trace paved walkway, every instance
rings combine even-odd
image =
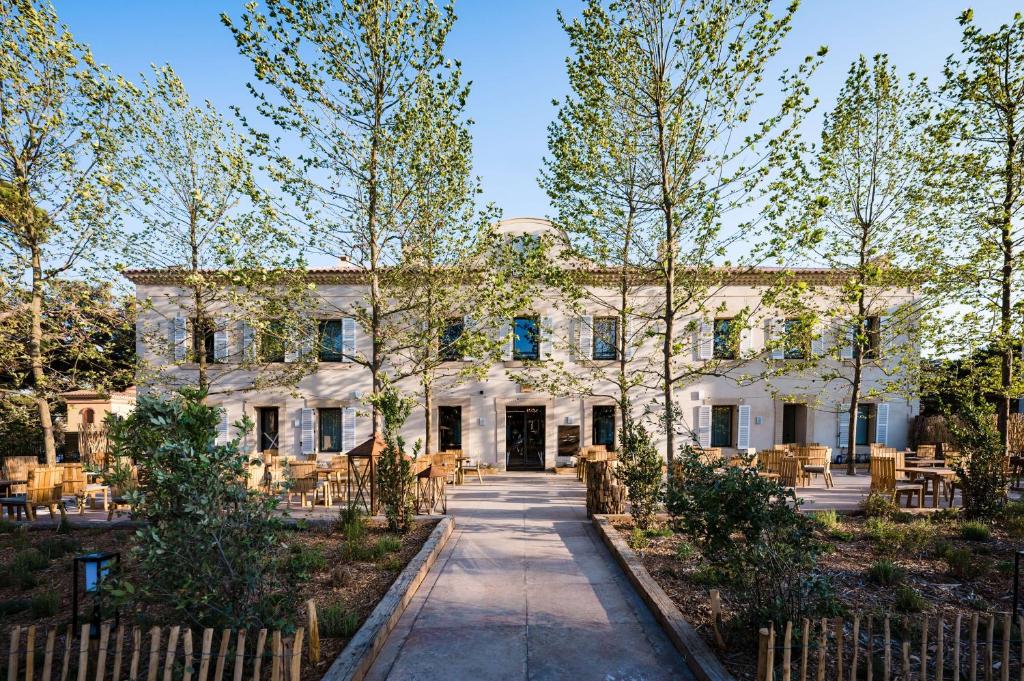
[[[370,670],[368,681],[399,680],[421,681],[552,680],[594,681],[690,679],[694,678],[606,550],[585,516],[583,487],[573,477],[539,473],[486,476],[482,487],[474,479],[451,491],[448,510],[456,517],[456,530]]]

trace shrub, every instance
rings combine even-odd
[[[868,577],[872,582],[881,586],[892,586],[902,581],[905,575],[905,571],[893,561],[886,559],[881,559],[871,564],[867,571]]]
[[[898,511],[898,507],[890,497],[876,493],[870,493],[861,505],[867,518],[889,518]]]
[[[681,542],[676,546],[675,555],[677,559],[684,560],[690,560],[694,555],[695,551],[693,546],[686,542]]]
[[[840,522],[836,510],[823,510],[821,511],[817,511],[811,514],[812,518],[826,531],[830,531],[834,530],[840,526]]]
[[[29,548],[18,551],[15,555],[11,565],[11,573],[24,572],[33,572],[45,569],[49,563],[49,558],[36,548]]]
[[[374,395],[370,400],[373,405],[381,414],[384,423],[383,432],[385,447],[378,460],[376,476],[380,503],[390,531],[404,532],[409,528],[413,520],[414,510],[413,494],[416,483],[411,460],[404,455],[405,443],[399,432],[411,412],[413,401],[403,395],[393,386],[385,384],[381,391]],[[413,458],[418,456],[420,444],[417,440]]]
[[[402,543],[399,538],[391,535],[386,535],[381,537],[377,540],[375,549],[378,556],[382,556],[397,552],[401,549]]]
[[[991,519],[999,515],[1006,501],[1007,473],[1004,467],[1005,452],[995,423],[993,406],[986,400],[982,390],[971,386],[959,386],[960,392],[964,394],[954,414],[947,410],[946,421],[962,455],[952,466],[959,476],[965,517],[972,519]]]
[[[643,425],[631,418],[625,417],[620,433],[621,446],[615,475],[626,487],[630,503],[630,512],[636,527],[646,531],[651,527],[662,498],[662,458]],[[620,413],[629,414],[630,410],[627,404]]]
[[[866,536],[876,545],[876,549],[884,555],[891,555],[900,550],[906,535],[904,528],[884,518],[874,517],[868,519],[865,525]]]
[[[342,604],[337,603],[322,607],[318,613],[318,622],[320,634],[328,638],[349,638],[358,630],[359,624],[357,615]]]
[[[288,626],[297,610],[297,589],[289,573],[287,556],[282,554],[282,523],[274,514],[277,500],[247,487],[250,459],[239,449],[239,438],[222,445],[215,442],[222,410],[205,403],[206,393],[200,390],[186,388],[168,398],[150,395],[140,396],[135,411],[125,418],[111,421],[109,426],[113,460],[121,466],[132,460],[137,464],[140,490],[131,493],[134,516],[146,524],[136,532],[133,553],[137,567],[137,583],[112,590],[115,597],[132,595],[141,602],[154,602],[168,607],[178,618],[199,627],[230,628],[279,628]],[[241,439],[252,427],[248,419],[235,424]]]
[[[9,616],[28,609],[31,607],[31,600],[24,598],[15,598],[11,599],[0,601],[0,616]]]
[[[991,537],[991,530],[989,526],[983,523],[974,521],[976,522],[965,522],[960,527],[960,535],[962,539],[969,541],[988,541]]]
[[[901,612],[908,613],[920,613],[925,609],[927,604],[924,598],[917,589],[909,585],[901,585],[897,590],[894,605],[895,609]]]
[[[354,507],[343,507],[340,512],[337,524],[337,528],[345,537],[349,541],[357,541],[362,539],[366,533],[366,529],[364,520],[358,508]]]
[[[39,551],[51,560],[57,559],[74,552],[78,551],[80,546],[79,542],[68,537],[57,536],[44,539],[37,544]]]
[[[630,547],[635,550],[640,551],[648,547],[649,541],[646,533],[640,527],[634,527],[629,536],[627,542]]]
[[[960,548],[962,549],[953,549],[946,554],[944,558],[947,564],[950,574],[958,579],[963,580],[969,579],[977,571],[973,554],[969,550]]]
[[[289,572],[293,575],[300,578],[307,578],[313,574],[322,571],[326,569],[327,563],[322,551],[316,547],[305,547],[300,544],[294,544],[291,548],[288,563]]]
[[[33,617],[40,618],[53,616],[58,612],[59,606],[59,599],[57,593],[53,591],[45,591],[36,595],[31,598],[30,606],[31,612]]]
[[[909,553],[916,554],[923,552],[926,548],[933,544],[937,531],[935,525],[928,520],[920,519],[914,521],[904,528],[903,533],[903,550]]]

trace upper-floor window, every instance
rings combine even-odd
[[[216,361],[215,343],[215,329],[214,322],[208,318],[190,318],[192,345],[192,355],[193,361],[198,362],[200,357],[204,355],[206,363],[211,363]]]
[[[514,323],[513,360],[538,360],[540,356],[540,325],[537,317],[516,317]]]
[[[805,359],[807,355],[807,350],[804,335],[804,325],[802,321],[798,319],[788,319],[784,321],[785,344],[784,355],[785,359]]]
[[[323,320],[319,322],[319,337],[320,341],[319,350],[319,361],[324,362],[340,362],[344,360],[344,351],[342,329],[342,320]]]
[[[446,320],[445,325],[440,338],[440,356],[445,361],[459,361],[463,359],[463,354],[458,345],[464,330],[464,320],[460,318],[451,318]]]
[[[287,340],[283,323],[279,321],[273,321],[268,324],[261,334],[259,346],[261,359],[266,362],[285,362],[285,351]]]
[[[95,414],[93,409],[89,408],[81,409],[80,416],[80,420],[82,424],[90,425],[94,424],[95,418]]]
[[[733,320],[726,318],[719,318],[714,320],[713,331],[713,357],[716,359],[736,359],[736,347],[733,329]]]
[[[866,335],[866,343],[864,350],[863,359],[869,360],[876,359],[880,356],[881,336],[881,318],[877,316],[864,317],[864,331]],[[854,341],[853,346],[855,358],[860,351],[860,344]],[[856,332],[854,337],[856,340]]]
[[[617,357],[618,317],[598,317],[593,319],[593,360],[615,360]]]

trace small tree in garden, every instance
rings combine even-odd
[[[405,441],[399,433],[411,412],[413,401],[399,392],[392,384],[385,383],[384,387],[369,399],[383,420],[383,435],[386,446],[377,463],[377,478],[378,492],[390,530],[403,532],[409,529],[414,514],[412,492],[415,481],[411,460],[404,455]],[[419,455],[420,441],[414,445],[414,458]]]
[[[959,476],[965,517],[976,519],[990,519],[996,516],[1006,503],[1007,497],[1008,474],[1005,465],[1007,456],[1003,447],[1000,430],[997,425],[996,410],[980,391],[973,391],[969,388],[961,388],[961,394],[956,410],[949,409],[945,411],[946,421],[961,456],[952,466]]]
[[[146,524],[136,532],[132,553],[138,564],[138,579],[124,586],[125,592],[143,602],[164,605],[195,626],[224,628],[277,628],[288,626],[298,604],[293,580],[289,579],[281,555],[281,523],[273,514],[277,501],[247,487],[249,460],[239,449],[239,438],[221,445],[215,442],[221,409],[204,404],[205,392],[187,387],[169,399],[141,395],[135,411],[125,419],[109,421],[115,462],[134,461],[138,467],[139,491],[134,493],[132,516]],[[236,424],[242,438],[251,426],[248,421]]]
[[[627,488],[630,501],[630,511],[636,527],[645,530],[649,529],[662,498],[662,459],[649,434],[641,423],[628,417],[629,410],[625,408],[623,425],[620,432],[620,449],[618,466],[615,473]]]

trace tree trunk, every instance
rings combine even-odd
[[[432,390],[429,383],[424,383],[424,408],[425,430],[425,441],[424,452],[428,455],[436,451],[436,447],[433,436],[432,419]]]
[[[847,475],[851,476],[856,475],[856,430],[860,392],[866,343],[866,333],[865,318],[867,313],[866,294],[867,279],[866,270],[869,263],[869,245],[873,225],[869,222],[862,221],[859,254],[857,312],[856,322],[857,328],[854,338],[853,376],[851,380],[851,393],[849,419]]]
[[[38,408],[45,455],[47,465],[56,465],[56,458],[55,440],[50,409],[46,395],[47,379],[45,373],[42,352],[43,333],[42,328],[43,283],[41,257],[39,248],[32,246],[32,291],[30,309],[31,316],[30,359],[35,391],[35,398]]]
[[[1014,259],[1012,229],[1013,201],[1015,192],[1014,173],[1014,162],[1017,142],[1011,127],[1007,140],[1007,152],[1004,171],[1006,184],[1001,217],[1001,247],[1003,259],[1001,275],[1000,336],[1001,363],[999,400],[997,406],[997,425],[1004,452],[1009,453],[1009,430],[1010,396],[1013,380],[1013,360],[1015,343],[1012,334],[1013,307],[1012,302],[1012,281],[1014,270]]]

